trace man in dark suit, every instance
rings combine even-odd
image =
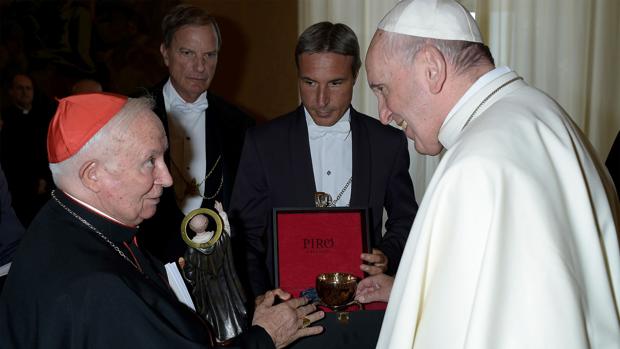
[[[44,98],[35,98],[35,89],[32,78],[28,74],[19,73],[12,76],[9,94],[12,104],[2,111],[3,125],[0,132],[2,136],[0,140],[0,161],[5,173],[15,212],[24,227],[28,227],[39,210],[49,198],[52,183],[51,174],[48,167],[45,143],[45,137],[50,118],[53,114],[52,103]]]
[[[298,81],[302,104],[296,110],[260,127],[248,131],[233,192],[231,212],[234,229],[246,239],[248,273],[253,294],[259,295],[273,286],[273,234],[271,222],[272,209],[276,207],[314,207],[314,192],[325,192],[331,195],[333,206],[369,207],[370,227],[373,253],[363,255],[361,269],[371,274],[383,272],[393,275],[396,270],[417,209],[412,182],[408,172],[409,160],[406,138],[399,131],[351,108],[352,92],[361,63],[357,38],[347,25],[322,22],[307,28],[299,38],[295,52],[298,71]],[[386,233],[382,236],[383,207],[387,212]]]
[[[169,148],[164,157],[173,177],[174,186],[165,189],[156,215],[142,224],[140,238],[144,247],[164,262],[177,260],[187,248],[180,235],[180,228],[183,217],[191,211],[201,207],[213,208],[215,200],[222,202],[224,210],[228,210],[232,188],[237,169],[246,128],[253,124],[253,120],[229,103],[207,91],[215,73],[221,41],[220,32],[216,21],[201,8],[187,5],[180,5],[173,8],[163,19],[162,26],[164,40],[160,48],[165,64],[169,68],[170,78],[151,91],[157,103],[154,111],[162,120],[169,142]]]

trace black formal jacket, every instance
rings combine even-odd
[[[118,253],[110,244],[52,199],[44,206],[30,226],[15,257],[0,299],[0,348],[204,348],[211,347],[209,333],[204,323],[198,315],[178,301],[166,282],[163,264],[131,242],[137,229],[118,224],[97,214],[58,191],[54,194],[64,206],[92,225],[115,245],[132,261],[140,266],[141,272]],[[241,339],[241,348],[274,348],[273,342],[265,330],[254,325]]]
[[[217,197],[212,200],[203,200],[202,207],[214,208],[214,199],[222,202],[225,212],[229,209],[233,185],[238,166],[245,134],[247,128],[254,124],[254,120],[249,117],[234,106],[209,92],[207,96],[209,106],[205,112],[206,152],[206,169],[211,169],[220,154],[222,155],[220,162],[206,183],[206,193],[215,193],[220,185],[220,180],[223,174],[223,185]],[[167,262],[175,261],[182,256],[187,247],[181,238],[180,227],[184,214],[176,203],[174,187],[165,188],[155,216],[142,223],[139,234],[139,238],[143,246],[162,261]],[[153,111],[160,117],[167,135],[169,135],[169,126],[164,102],[163,91],[164,81],[150,92],[157,103]],[[169,170],[171,167],[170,154],[168,150],[165,155],[165,160]],[[233,251],[239,243],[233,237]]]
[[[273,248],[272,209],[279,207],[314,207],[315,185],[307,127],[303,106],[260,127],[248,129],[232,197],[231,212],[231,222],[238,235],[243,235],[246,241],[248,273],[252,292],[256,296],[273,287]],[[388,274],[395,273],[417,210],[413,186],[409,172],[409,156],[406,139],[403,133],[351,108],[352,153],[353,173],[350,207],[368,207],[372,245],[385,253],[388,258]],[[383,208],[387,211],[386,233],[382,238],[382,226]]]

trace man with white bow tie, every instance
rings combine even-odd
[[[353,109],[351,103],[353,89],[361,63],[357,36],[347,25],[322,22],[308,27],[299,37],[295,52],[298,75],[298,83],[302,104],[294,111],[247,132],[231,203],[231,219],[234,229],[245,237],[248,271],[252,293],[256,296],[273,287],[273,232],[271,222],[272,209],[276,207],[311,207],[315,205],[315,192],[323,192],[331,195],[331,206],[368,207],[373,253],[361,255],[361,269],[372,275],[383,272],[394,275],[417,209],[412,182],[409,173],[409,157],[406,138],[399,131]],[[386,233],[382,234],[383,208],[387,211]]]
[[[165,189],[156,215],[142,224],[140,236],[144,247],[164,262],[174,261],[184,254],[187,247],[181,238],[180,227],[183,217],[191,211],[201,207],[213,208],[215,200],[222,202],[225,211],[229,209],[230,198],[246,129],[255,122],[235,107],[207,91],[215,74],[221,41],[220,31],[214,18],[201,8],[188,5],[178,5],[169,11],[162,21],[163,39],[160,50],[170,74],[169,78],[151,91],[156,103],[154,111],[161,119],[169,139],[169,147],[165,159],[174,181],[173,186]]]

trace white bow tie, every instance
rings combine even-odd
[[[334,125],[330,126],[319,126],[314,124],[310,124],[308,128],[309,134],[310,139],[316,139],[321,138],[326,135],[330,134],[343,139],[349,134],[350,130],[350,122],[339,122]]]
[[[176,101],[172,104],[171,109],[178,111],[184,114],[191,114],[202,113],[207,109],[208,105],[208,100],[205,98],[192,103],[187,103],[180,101]]]

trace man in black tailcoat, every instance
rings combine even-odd
[[[216,69],[221,40],[220,32],[216,21],[201,8],[187,5],[180,5],[173,8],[162,21],[163,39],[160,50],[170,74],[169,78],[151,91],[156,103],[154,111],[161,119],[168,136],[169,148],[164,157],[173,177],[174,186],[165,189],[159,209],[153,218],[144,222],[141,227],[140,238],[144,246],[164,262],[176,261],[185,251],[187,247],[181,238],[180,227],[183,217],[192,210],[203,207],[213,208],[215,200],[222,203],[226,212],[229,208],[232,189],[246,129],[255,122],[237,108],[208,91]],[[233,250],[238,257],[243,255],[237,251],[236,239],[233,235]],[[243,278],[244,270],[240,269],[239,274]]]
[[[359,44],[353,31],[345,25],[322,22],[309,27],[300,35],[295,52],[302,105],[292,112],[262,126],[248,131],[233,192],[231,214],[233,228],[246,239],[248,273],[253,294],[257,296],[273,286],[273,233],[271,221],[272,209],[278,207],[311,207],[315,205],[314,192],[325,192],[331,195],[333,206],[369,207],[372,253],[363,254],[361,269],[370,274],[385,272],[391,275],[395,273],[417,209],[412,182],[409,173],[409,156],[406,139],[401,132],[353,109],[351,103],[353,89],[361,63],[359,56]],[[386,232],[382,234],[383,208],[387,211]]]

